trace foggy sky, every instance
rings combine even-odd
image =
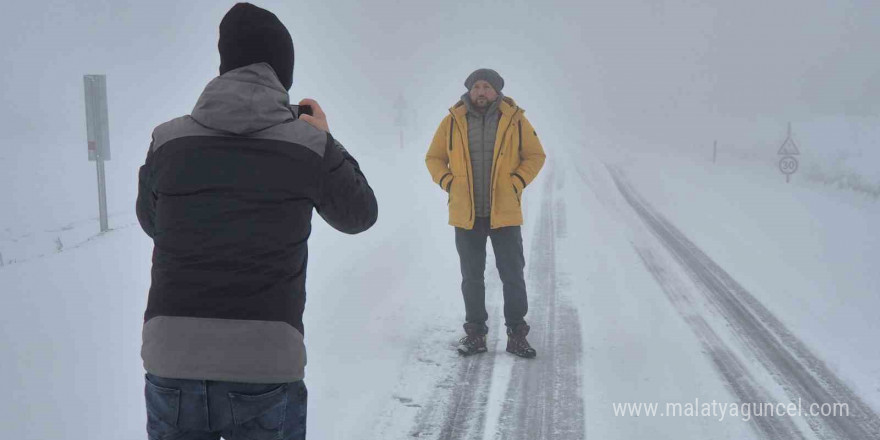
[[[274,1],[254,2],[276,13],[291,31],[297,53],[291,98],[314,97],[326,108],[332,133],[354,151],[377,151],[396,141],[393,102],[400,94],[416,110],[414,148],[424,148],[439,120],[464,91],[463,80],[476,67],[498,69],[507,82],[504,91],[522,105],[551,148],[618,139],[639,139],[641,143],[663,145],[704,141],[725,130],[731,120],[778,123],[827,115],[876,116],[880,113],[880,60],[876,49],[880,34],[880,8],[872,1],[581,1],[533,2],[521,1],[443,2],[387,1]],[[217,27],[222,16],[234,2],[83,1],[19,2],[6,6],[0,21],[0,53],[4,62],[0,77],[2,146],[0,156],[0,229],[39,218],[67,218],[94,215],[95,203],[83,204],[81,195],[94,193],[94,168],[86,156],[82,75],[97,73],[107,74],[113,159],[108,166],[110,211],[127,211],[136,189],[136,171],[146,153],[153,126],[190,111],[203,87],[218,72]],[[626,148],[646,148],[633,142]]]

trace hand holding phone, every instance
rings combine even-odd
[[[290,109],[294,116],[297,120],[301,115],[313,115],[313,108],[309,105],[289,105]]]
[[[298,118],[312,125],[317,128],[326,132],[329,132],[329,128],[326,116],[321,107],[314,99],[307,98],[300,101],[298,105],[299,111]]]

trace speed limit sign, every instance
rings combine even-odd
[[[789,182],[790,175],[795,173],[798,168],[798,162],[795,157],[788,155],[781,157],[778,166],[781,172],[786,175],[786,182]]]

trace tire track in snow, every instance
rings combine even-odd
[[[438,438],[442,440],[456,440],[460,439],[479,440],[483,439],[483,432],[493,369],[495,361],[494,352],[478,355],[473,355],[467,358],[459,368],[458,381],[452,393],[451,405],[447,408],[447,412]]]
[[[564,274],[557,273],[556,260],[556,242],[559,236],[564,236],[565,220],[556,216],[554,208],[564,214],[564,200],[554,200],[554,189],[561,189],[562,180],[554,182],[554,176],[551,172],[545,183],[539,223],[534,233],[527,276],[530,295],[530,312],[526,317],[532,328],[529,338],[538,353],[535,359],[515,359],[498,424],[498,437],[503,440],[576,440],[585,438],[585,430],[580,365],[582,356],[580,324],[576,309],[558,296],[564,285]]]
[[[456,354],[457,368],[453,368],[450,372],[436,387],[429,404],[423,407],[416,417],[416,424],[408,435],[412,438],[427,438],[441,440],[482,440],[488,405],[488,399],[496,353],[490,349],[496,345],[498,338],[496,332],[490,332],[486,342],[490,352],[462,358]],[[487,279],[487,297],[491,294],[501,294],[495,286],[489,287],[491,283]],[[494,304],[490,310],[490,316],[496,316],[499,309]]]
[[[609,167],[609,171],[619,191],[651,231],[674,257],[715,308],[727,321],[736,335],[782,387],[791,400],[803,399],[803,408],[807,409],[813,404],[847,403],[849,410],[849,417],[808,417],[809,426],[820,438],[855,439],[880,439],[880,417],[866,404],[753,296],[637,194],[619,170]]]
[[[644,264],[667,296],[670,301],[697,337],[703,347],[708,353],[716,369],[722,376],[728,389],[742,402],[769,402],[773,401],[768,392],[756,381],[743,363],[717,335],[699,313],[686,292],[682,282],[668,266],[647,247],[634,246]],[[763,439],[804,439],[803,435],[796,427],[790,418],[762,417],[755,417],[753,427]]]

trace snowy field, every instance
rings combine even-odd
[[[774,428],[802,438],[845,438],[877,427],[876,413],[880,407],[880,358],[876,349],[880,283],[877,272],[879,204],[867,198],[796,180],[787,186],[775,170],[674,159],[662,155],[620,154],[600,146],[563,148],[548,144],[549,164],[526,192],[524,228],[533,344],[540,355],[532,362],[505,354],[499,283],[490,252],[487,277],[491,329],[488,354],[463,360],[454,352],[463,314],[453,232],[445,223],[445,195],[431,183],[422,164],[422,151],[359,155],[380,202],[380,220],[373,229],[359,236],[342,236],[317,220],[310,246],[306,335],[309,358],[306,381],[310,391],[308,430],[314,438],[505,438],[765,438]],[[45,247],[0,268],[6,315],[0,326],[4,356],[0,376],[11,396],[2,402],[3,425],[12,438],[143,438],[145,422],[139,334],[148,286],[151,244],[130,213],[113,216],[111,232],[95,237],[96,224],[86,221],[32,233]],[[870,417],[839,428],[809,417],[743,421],[736,418],[615,416],[613,404],[628,402],[739,402],[743,400],[716,361],[720,351],[758,391],[750,395],[787,403],[791,397],[779,372],[764,363],[749,334],[739,334],[722,309],[713,309],[690,279],[623,197],[612,175],[619,176],[777,318],[825,368],[819,378],[844,385],[863,401]],[[673,284],[660,283],[650,267],[665,267]],[[676,285],[690,302],[677,302],[668,285]],[[695,315],[710,331],[697,331]],[[58,236],[69,246],[53,247]]]

